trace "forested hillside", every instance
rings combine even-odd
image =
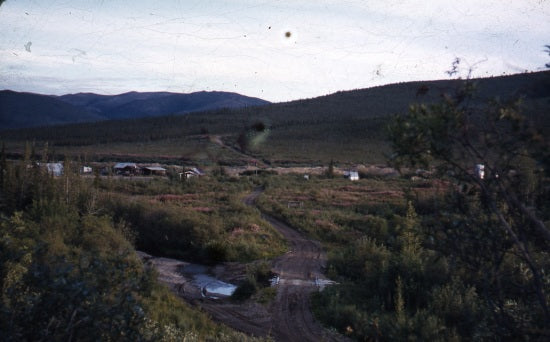
[[[41,126],[58,125],[81,122],[91,122],[103,120],[102,116],[71,104],[56,99],[46,95],[40,95],[28,93],[22,93],[10,91],[0,91],[0,129],[10,129]]]
[[[389,145],[385,142],[387,121],[395,114],[405,114],[413,103],[434,103],[440,101],[445,94],[450,94],[464,82],[459,80],[415,82],[390,85],[360,90],[347,91],[312,99],[237,109],[221,109],[186,115],[103,122],[56,127],[1,132],[0,137],[8,142],[8,150],[22,152],[25,141],[47,142],[57,148],[76,155],[82,151],[82,146],[100,146],[103,151],[129,152],[133,149],[130,145],[119,151],[120,143],[139,143],[139,150],[143,150],[144,144],[148,146],[163,146],[162,151],[170,151],[170,145],[172,153],[158,153],[164,155],[170,154],[173,159],[193,157],[180,150],[181,146],[194,144],[184,138],[201,135],[220,135],[227,144],[243,149],[259,158],[276,162],[327,163],[332,159],[353,162],[382,162],[389,151]],[[474,80],[475,89],[471,101],[473,105],[495,99],[502,101],[522,98],[524,111],[544,131],[548,131],[549,121],[545,114],[549,106],[550,72],[534,73]],[[265,129],[260,132],[255,128],[259,122]]]
[[[166,92],[131,92],[112,96],[82,93],[78,94],[70,94],[57,97],[63,101],[77,106],[81,106],[92,112],[100,114],[107,120],[131,118],[151,117],[172,114],[182,114],[193,112],[222,108],[234,108],[250,106],[256,106],[268,104],[269,102],[256,98],[249,97],[234,93],[224,92],[207,92],[204,91],[187,94],[182,94]]]
[[[371,340],[394,341],[548,340],[550,333],[549,253],[550,249],[550,146],[547,138],[523,112],[518,102],[500,102],[472,103],[473,92],[470,83],[434,105],[413,105],[407,114],[392,119],[388,129],[393,153],[387,162],[401,170],[402,177],[374,177],[364,173],[363,179],[355,182],[336,177],[328,168],[324,179],[305,180],[297,175],[271,181],[261,202],[262,208],[321,240],[330,252],[327,274],[339,283],[314,295],[314,309],[318,318],[327,325],[359,341]],[[286,205],[292,201],[300,201],[298,208]]]

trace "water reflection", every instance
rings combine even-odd
[[[208,274],[208,268],[204,266],[195,264],[189,264],[184,267],[182,271],[187,274],[191,275],[193,279],[192,284],[199,288],[200,288],[202,295],[206,297],[225,296],[231,296],[237,288],[234,284],[227,283],[215,278]]]

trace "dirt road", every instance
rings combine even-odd
[[[289,248],[287,253],[273,260],[272,269],[279,277],[276,297],[268,307],[255,303],[236,304],[230,301],[205,299],[197,297],[198,290],[177,291],[188,286],[185,281],[173,276],[177,264],[168,262],[164,257],[161,263],[153,263],[159,272],[159,279],[171,279],[179,283],[170,285],[183,297],[199,306],[217,320],[235,329],[253,336],[271,336],[277,341],[316,341],[343,341],[348,339],[322,327],[320,323],[315,320],[310,309],[310,295],[326,284],[331,282],[324,277],[322,271],[326,263],[326,255],[318,242],[306,238],[294,229],[282,222],[270,216],[263,215],[264,219],[268,222],[286,238]],[[261,193],[262,189],[257,189],[243,200],[247,205],[254,205],[256,199]],[[163,276],[164,272],[173,277]]]
[[[336,336],[329,334],[314,318],[311,312],[309,299],[312,292],[319,290],[317,285],[326,280],[321,272],[326,262],[326,257],[319,243],[304,238],[294,230],[285,224],[271,217],[264,218],[285,236],[289,244],[289,252],[275,260],[271,270],[279,275],[279,281],[276,298],[272,303],[270,309],[273,324],[272,333],[276,340],[283,341],[307,341],[338,340]]]
[[[277,286],[277,296],[269,308],[272,319],[271,335],[278,341],[334,341],[343,340],[342,336],[330,332],[322,327],[320,323],[315,320],[310,309],[310,295],[321,286],[329,282],[324,276],[322,272],[326,264],[326,255],[319,242],[307,239],[294,229],[279,220],[264,214],[263,218],[282,234],[288,242],[289,250],[286,254],[274,260],[272,268],[273,272],[279,275],[279,282]],[[247,205],[253,205],[262,190],[257,188],[253,193],[246,197],[244,201]]]

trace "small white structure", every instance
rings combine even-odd
[[[484,179],[485,177],[485,171],[484,164],[476,164],[475,167],[475,175],[480,179]]]
[[[186,170],[183,174],[185,177],[185,179],[189,179],[191,178],[203,176],[205,173],[201,169],[194,167],[193,168]],[[181,178],[181,173],[180,176]]]
[[[358,171],[345,171],[344,174],[345,177],[350,179],[351,181],[355,181],[359,180],[359,176]]]
[[[92,168],[88,166],[82,166],[81,169],[81,173],[86,174],[92,173]]]

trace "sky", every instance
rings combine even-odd
[[[198,91],[229,91],[277,102],[314,97],[345,90],[364,88],[398,82],[498,75],[544,70],[550,59],[544,45],[550,45],[550,0],[464,0],[456,1],[376,0],[349,1],[343,0],[165,0],[161,1],[77,0],[6,0],[0,7],[0,89],[58,95],[82,92],[117,94],[129,91],[165,91],[187,93]],[[451,76],[447,72],[458,57],[460,61],[457,73]]]

